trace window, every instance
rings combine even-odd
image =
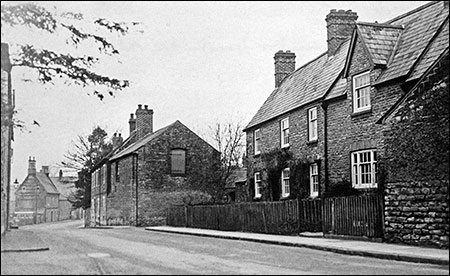
[[[260,129],[258,129],[254,131],[254,153],[255,155],[260,154],[261,151],[260,150],[261,137],[260,136]]]
[[[255,196],[255,198],[260,198],[262,194],[261,193],[261,176],[259,172],[257,172],[256,174],[255,172],[254,179]]]
[[[281,187],[282,192],[281,196],[284,197],[288,197],[290,193],[290,183],[289,179],[290,175],[290,172],[289,168],[285,168],[287,169],[282,170],[282,176],[281,174],[282,183],[282,187]]]
[[[115,162],[115,180],[116,182],[120,182],[120,178],[119,167],[119,161]]]
[[[366,72],[353,77],[353,100],[354,112],[358,112],[368,110],[371,108],[370,99],[370,76],[369,72]]]
[[[310,196],[313,197],[317,197],[319,194],[319,184],[318,165],[315,163],[314,163],[310,165]]]
[[[308,110],[308,140],[310,141],[314,141],[318,139],[317,134],[317,107],[315,107]]]
[[[281,147],[288,147],[289,145],[289,118],[284,118],[286,119],[281,120],[280,124],[281,128]]]
[[[181,149],[175,149],[171,151],[171,173],[174,174],[185,174],[185,156],[186,158],[185,150]]]
[[[363,151],[355,152],[351,154],[352,174],[352,186],[355,188],[377,188],[377,158],[375,150],[365,150]]]

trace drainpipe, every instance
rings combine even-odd
[[[327,128],[327,107],[328,107],[327,103],[323,102],[322,106],[324,113],[324,160],[325,158],[324,167],[325,172],[324,187],[325,193],[328,189],[328,182],[329,178],[328,167],[328,147]],[[319,192],[320,190],[320,185],[319,187]]]
[[[135,222],[137,228],[139,226],[138,219],[138,181],[137,170],[137,166],[138,154],[137,153],[132,156],[132,171],[134,175],[135,187]]]

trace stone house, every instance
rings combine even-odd
[[[28,175],[15,192],[16,203],[15,210],[15,217],[18,221],[18,225],[23,225],[58,221],[60,213],[59,206],[59,200],[60,194],[56,187],[49,176],[49,166],[42,166],[42,170],[38,172],[36,169],[36,159],[29,157]]]
[[[9,210],[11,174],[12,143],[13,137],[13,128],[12,119],[14,107],[14,99],[11,80],[11,64],[9,56],[9,48],[7,43],[1,43],[1,234],[2,238],[8,227],[9,221]]]
[[[113,151],[92,170],[91,220],[102,225],[132,225],[141,226],[148,225],[165,224],[166,208],[172,204],[181,204],[192,195],[206,193],[214,187],[214,171],[219,162],[219,152],[179,121],[153,132],[153,111],[146,106],[138,105],[135,115],[131,114],[129,122],[130,130],[130,136],[121,143],[117,135],[113,139]]]
[[[382,23],[359,22],[356,12],[333,9],[326,17],[328,41],[328,51],[295,70],[295,53],[280,51],[275,54],[275,89],[260,108],[245,129],[246,133],[248,178],[247,187],[250,201],[259,200],[279,200],[291,198],[332,196],[343,191],[347,193],[384,193],[382,177],[379,170],[379,162],[383,157],[386,138],[384,134],[389,125],[376,123],[409,91],[420,82],[426,73],[448,49],[448,1],[434,1]],[[267,161],[267,157],[281,156],[295,160],[301,160],[304,165],[294,176],[292,163],[277,157],[278,177],[274,179],[268,164],[274,160]]]
[[[359,22],[357,14],[350,10],[333,10],[326,16],[328,51],[295,70],[295,53],[280,51],[275,54],[275,88],[245,128],[246,133],[249,200],[275,200],[302,197],[320,197],[346,188],[350,192],[376,192],[383,187],[378,186],[377,160],[382,155],[384,125],[376,123],[399,99],[403,94],[416,84],[424,72],[448,45],[446,30],[448,23],[448,1],[429,3],[383,23]],[[292,163],[284,162],[285,168],[278,166],[278,177],[272,182],[267,160],[268,152],[290,152],[292,160],[300,160],[305,164],[298,178],[293,180]]]
[[[80,219],[81,210],[75,210],[72,205],[72,203],[68,200],[73,197],[76,190],[75,183],[79,178],[76,176],[64,175],[62,169],[60,169],[58,176],[50,176],[50,178],[60,193],[59,200],[59,216],[58,220]]]

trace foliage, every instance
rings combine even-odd
[[[359,195],[360,191],[359,190],[352,187],[351,183],[347,180],[343,180],[332,183],[329,184],[327,190],[323,193],[323,197],[342,197],[346,196]]]
[[[288,168],[292,159],[292,154],[290,151],[283,149],[274,149],[274,150],[267,152],[262,153],[261,156],[262,161],[264,162],[267,174],[267,180],[268,186],[265,192],[267,197],[271,201],[280,199],[281,190],[281,173],[283,169]]]
[[[99,126],[93,128],[92,133],[87,136],[79,135],[73,144],[72,149],[68,151],[65,155],[66,160],[62,162],[63,166],[79,170],[78,179],[75,183],[77,190],[73,198],[69,199],[75,209],[81,207],[85,209],[89,208],[91,203],[91,176],[90,172],[92,168],[106,156],[112,149],[112,143],[106,141],[107,135],[106,131]]]
[[[4,37],[7,30],[16,30],[21,27],[26,27],[34,32],[40,32],[54,36],[62,34],[66,37],[65,43],[75,50],[82,46],[92,42],[102,56],[119,56],[119,51],[106,36],[102,36],[101,32],[105,31],[125,35],[129,32],[131,27],[139,24],[134,21],[130,24],[113,22],[101,17],[88,21],[82,14],[67,12],[59,13],[55,11],[51,11],[34,3],[10,5],[1,3],[1,20],[2,42],[8,42],[14,50],[11,56],[13,66],[27,67],[38,71],[38,80],[42,83],[51,83],[55,80],[60,78],[83,87],[89,86],[93,87],[93,94],[103,100],[105,92],[113,97],[115,91],[120,91],[129,86],[129,81],[118,79],[98,73],[93,69],[100,61],[99,56],[90,55],[85,52],[81,54],[70,54],[68,50],[60,51],[51,50],[55,41],[49,40],[43,48],[34,43],[32,45],[25,43],[16,43],[16,37],[13,31],[11,37]],[[84,31],[83,27],[85,23],[98,28],[93,33]]]
[[[448,58],[444,73],[443,78],[434,83],[431,87],[417,91],[411,95],[397,112],[391,125],[390,131],[386,132],[386,150],[384,158],[380,161],[387,172],[389,181],[403,181],[444,180],[448,181],[449,177],[449,118]]]

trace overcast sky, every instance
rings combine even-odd
[[[140,103],[154,110],[154,131],[178,120],[202,136],[207,136],[211,125],[218,121],[240,121],[246,125],[274,88],[274,54],[279,50],[290,50],[296,54],[296,69],[326,51],[326,25],[325,18],[331,9],[350,9],[358,14],[358,21],[373,22],[383,22],[422,5],[429,1],[338,1],[310,2],[306,1],[286,2],[193,2],[73,1],[48,1],[41,4],[48,8],[54,6],[60,11],[82,12],[87,18],[102,17],[119,21],[135,21],[142,22],[143,33],[133,33],[120,39],[113,37],[121,54],[120,62],[107,68],[108,73],[131,81],[130,87],[113,98],[107,97],[102,101],[76,86],[46,85],[20,81],[27,76],[22,69],[13,68],[13,87],[16,92],[16,106],[19,119],[27,123],[26,131],[15,131],[12,182],[16,179],[21,183],[27,175],[28,156],[35,156],[38,168],[44,165],[50,165],[53,172],[57,171],[55,166],[63,160],[63,156],[78,134],[88,135],[95,125],[100,125],[111,135],[118,130],[124,138],[128,137],[128,119]],[[32,125],[33,120],[39,121],[40,127]],[[2,42],[9,43],[2,36]],[[39,40],[39,37],[26,36]],[[18,1],[1,1],[14,3]]]

